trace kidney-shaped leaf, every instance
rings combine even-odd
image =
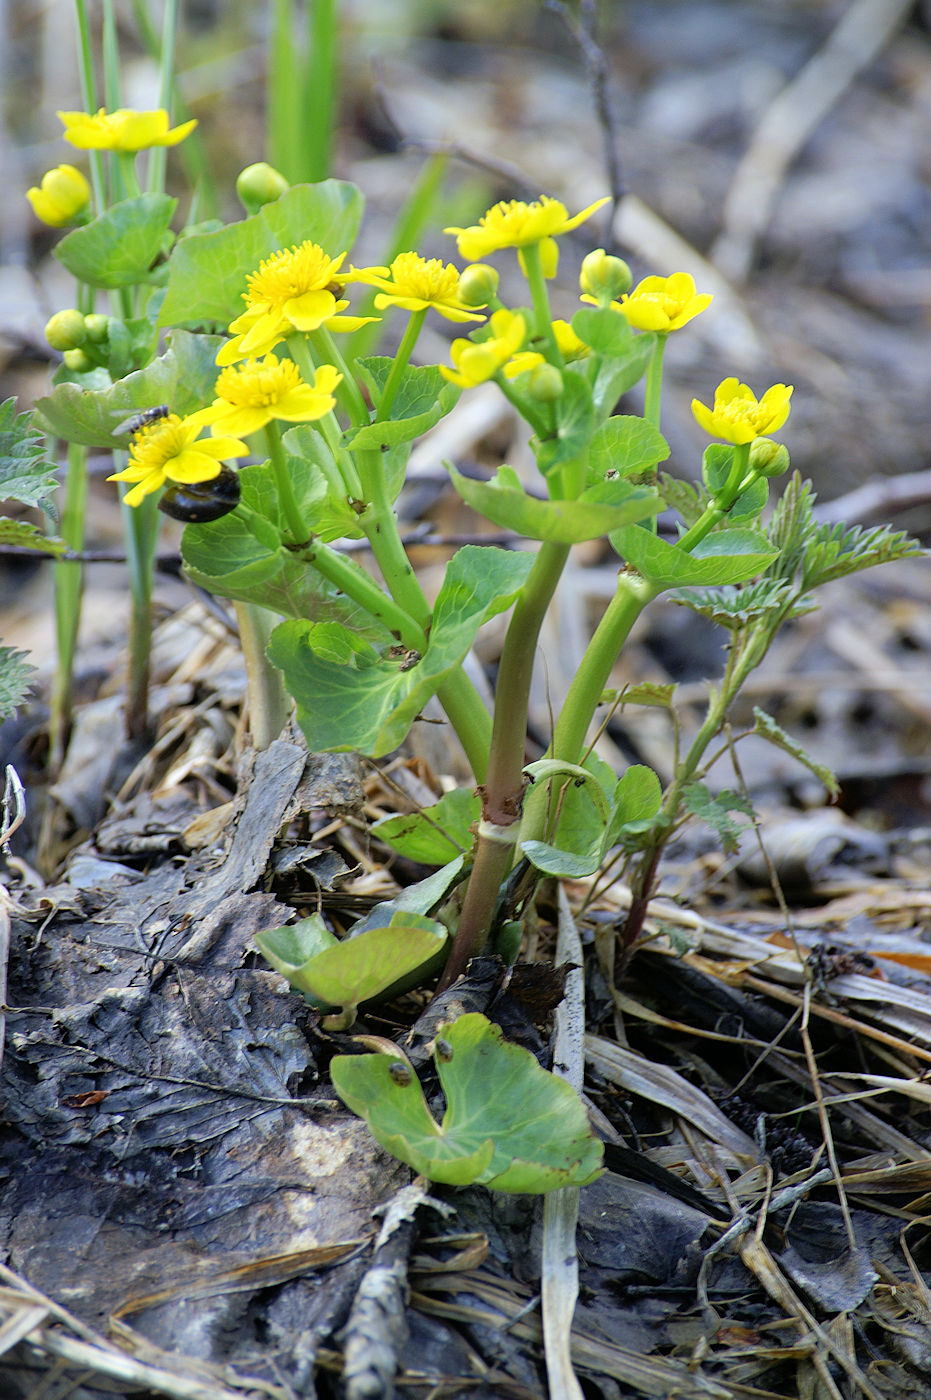
[[[256,942],[263,954],[295,987],[317,1005],[342,1007],[345,1024],[350,1025],[360,1004],[386,994],[421,968],[428,977],[430,964],[442,952],[448,936],[444,925],[420,915],[398,912],[388,924],[338,941],[311,918],[295,925],[256,935]]]
[[[563,1186],[587,1184],[599,1174],[603,1148],[590,1129],[582,1102],[568,1083],[543,1069],[530,1052],[504,1039],[500,1029],[478,1013],[468,1013],[440,1030],[441,1052],[436,1055],[436,1068],[448,1106],[439,1126],[428,1112],[418,1080],[399,1085],[389,1070],[393,1060],[385,1055],[337,1056],[329,1065],[335,1089],[349,1108],[365,1118],[375,1138],[389,1151],[430,1180],[456,1185],[479,1182],[495,1189],[517,1192],[541,1192]]]
[[[481,814],[481,801],[475,790],[456,788],[444,794],[437,803],[413,813],[388,817],[376,822],[372,832],[393,849],[406,858],[425,864],[441,865],[458,853],[470,851],[473,843],[472,826]]]

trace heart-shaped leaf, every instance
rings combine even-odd
[[[398,1084],[391,1071],[393,1059],[385,1055],[336,1056],[329,1066],[336,1091],[350,1109],[365,1118],[374,1136],[386,1149],[430,1180],[459,1186],[478,1181],[494,1189],[516,1192],[541,1192],[567,1185],[585,1185],[599,1174],[603,1148],[590,1129],[581,1101],[568,1083],[543,1069],[528,1050],[505,1040],[500,1029],[478,1013],[469,1013],[439,1030],[436,1068],[448,1107],[440,1125],[430,1115],[418,1080]]]

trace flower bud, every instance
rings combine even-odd
[[[788,470],[790,463],[789,452],[785,446],[765,437],[760,437],[753,441],[750,448],[749,467],[763,477],[774,478],[784,474]]]
[[[44,174],[39,187],[31,187],[27,192],[27,197],[37,217],[44,223],[52,227],[60,227],[77,222],[90,202],[91,190],[85,177],[78,169],[70,165],[63,164]]]
[[[50,318],[45,327],[46,339],[52,348],[64,352],[78,348],[84,344],[87,338],[87,332],[84,316],[76,309],[67,309],[56,313]]]
[[[529,394],[535,401],[542,403],[555,401],[563,392],[563,378],[559,369],[555,366],[544,362],[534,366],[527,374],[526,383]]]
[[[632,275],[628,264],[620,258],[608,255],[604,249],[597,249],[588,254],[582,261],[580,273],[580,285],[582,292],[595,298],[606,305],[612,300],[629,291],[632,284]]]
[[[242,170],[236,181],[236,189],[238,197],[249,214],[257,213],[263,206],[275,201],[290,189],[290,185],[283,175],[266,162],[257,162]]]
[[[481,263],[475,263],[465,268],[459,278],[458,291],[460,301],[465,305],[471,307],[483,307],[496,298],[499,284],[499,275],[496,269],[489,265]]]
[[[77,373],[86,373],[95,368],[95,362],[80,348],[73,348],[64,351],[63,357],[66,367],[70,370]]]
[[[110,317],[100,313],[92,313],[84,316],[84,321],[87,340],[94,344],[102,344],[109,338]]]

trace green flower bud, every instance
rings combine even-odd
[[[63,360],[68,369],[78,373],[86,373],[95,368],[96,362],[89,357],[82,348],[73,348],[64,351]]]
[[[290,185],[283,175],[266,162],[257,162],[245,168],[239,175],[236,182],[236,189],[238,197],[249,214],[257,213],[263,206],[275,201],[290,189]]]
[[[753,441],[750,448],[749,467],[763,477],[774,478],[782,475],[788,470],[790,463],[789,452],[785,446],[765,437],[760,437]]]
[[[87,333],[84,316],[76,309],[67,309],[56,313],[48,321],[45,328],[46,339],[53,349],[65,352],[75,349],[83,345],[87,338]]]
[[[526,382],[529,395],[537,402],[551,402],[559,398],[563,391],[563,378],[559,368],[547,363],[542,363],[534,366],[527,374]]]
[[[583,293],[593,297],[606,304],[630,290],[632,283],[632,275],[628,264],[620,258],[607,255],[604,249],[597,249],[588,254],[582,262],[580,273],[580,286]]]
[[[496,298],[499,284],[499,275],[496,269],[487,264],[475,263],[465,268],[459,278],[458,289],[459,300],[465,305],[472,307],[484,307]]]
[[[100,344],[106,341],[109,336],[110,317],[100,313],[93,313],[85,316],[84,320],[87,340],[95,344]]]

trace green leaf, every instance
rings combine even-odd
[[[551,405],[555,420],[554,431],[545,437],[536,439],[533,444],[540,472],[546,475],[561,463],[576,456],[587,447],[595,422],[595,415],[591,388],[584,376],[569,370],[563,370],[563,392]]]
[[[311,185],[297,185],[251,217],[218,231],[179,239],[170,258],[167,290],[158,324],[196,326],[210,324],[226,326],[242,312],[247,275],[271,254],[312,239],[332,258],[351,247],[361,221],[363,200],[357,187],[334,179]]]
[[[36,526],[25,520],[0,517],[0,546],[14,546],[18,548],[32,549],[38,553],[46,555],[59,556],[67,551],[68,545],[63,539],[43,534]]]
[[[437,366],[406,367],[392,405],[390,417],[384,421],[364,426],[350,436],[347,445],[352,450],[381,450],[417,439],[449,412],[458,400],[461,391],[442,377]],[[373,399],[377,407],[394,362],[390,357],[371,357],[357,363],[373,390]]]
[[[53,255],[79,280],[95,287],[113,289],[133,286],[149,279],[152,266],[162,251],[177,201],[163,194],[147,193],[118,203],[87,225],[69,233],[56,244]]]
[[[513,530],[522,537],[570,544],[602,537],[608,530],[652,516],[662,509],[663,503],[655,494],[620,481],[598,483],[586,489],[577,500],[540,500],[529,495],[520,484],[515,487],[516,474],[508,467],[499,468],[494,480],[487,482],[465,477],[447,462],[452,483],[459,494],[470,506],[495,524]]]
[[[30,695],[36,670],[26,660],[27,653],[11,647],[0,646],[0,719],[9,719]]]
[[[690,483],[664,473],[659,473],[657,488],[669,507],[679,514],[687,528],[691,528],[700,518],[709,504],[707,494],[702,486],[697,488]]]
[[[50,395],[38,400],[36,407],[37,417],[49,433],[79,444],[112,448],[128,444],[128,433],[117,434],[115,430],[144,409],[163,404],[183,417],[212,401],[217,374],[215,355],[222,341],[217,337],[197,335],[179,330],[169,333],[167,350],[150,364],[105,389],[87,390],[73,383],[59,383]]]
[[[711,590],[689,590],[671,595],[671,601],[686,607],[713,622],[732,631],[739,631],[763,619],[769,619],[774,623],[799,616],[813,609],[815,605],[810,599],[796,595],[791,584],[780,579],[764,578],[752,584],[740,586],[729,586]]]
[[[186,526],[182,538],[182,557],[188,578],[216,595],[257,603],[286,617],[336,623],[371,641],[389,643],[392,639],[381,624],[298,555],[283,546],[273,550],[251,532],[245,516],[236,510],[214,522]],[[240,470],[241,501],[265,522],[272,541],[289,532],[270,465],[265,463]],[[318,500],[323,487],[312,463],[291,459],[291,479],[299,502]],[[354,570],[363,571],[354,562],[348,561]]]
[[[404,857],[423,864],[441,865],[457,854],[470,851],[474,840],[473,825],[481,815],[481,799],[472,789],[456,788],[444,794],[437,803],[411,814],[388,817],[375,823],[371,832]]]
[[[521,843],[521,849],[535,867],[549,875],[573,878],[584,878],[594,873],[605,860],[611,848],[627,838],[634,838],[651,828],[662,802],[662,787],[656,774],[645,765],[631,765],[617,781],[612,769],[593,754],[585,759],[585,769],[591,771],[588,783],[571,783],[564,791],[554,843],[530,840]],[[528,766],[527,773],[544,768],[551,760]]]
[[[330,629],[304,621],[283,622],[272,635],[268,652],[273,663],[283,671],[286,686],[297,702],[299,723],[313,751],[361,751],[377,758],[399,746],[425,703],[464,658],[481,624],[512,605],[533,563],[533,555],[468,545],[457,552],[449,564],[436,602],[427,650],[414,666],[408,656],[381,655],[371,647],[339,650],[339,640]]]
[[[469,1013],[439,1030],[444,1049],[436,1057],[436,1069],[448,1105],[441,1125],[431,1117],[418,1081],[398,1085],[391,1073],[392,1058],[384,1055],[336,1056],[329,1066],[336,1091],[350,1109],[366,1119],[371,1132],[382,1146],[430,1180],[458,1186],[477,1181],[494,1189],[518,1192],[541,1192],[562,1186],[587,1184],[599,1174],[603,1148],[591,1132],[583,1106],[570,1084],[541,1068],[532,1053],[504,1039],[501,1030],[478,1013]]]
[[[369,928],[382,927],[388,924],[397,912],[427,915],[437,908],[450,889],[459,880],[464,864],[464,856],[458,855],[444,866],[423,879],[405,887],[393,899],[380,902],[369,913],[352,926],[352,935],[355,936]]]
[[[335,940],[317,915],[298,924],[257,934],[255,941],[268,961],[317,1006],[341,1007],[341,1019],[347,1027],[352,1023],[359,1005],[377,998],[386,997],[414,973],[428,978],[449,937],[445,928],[437,921],[406,912],[397,912],[387,925]]]
[[[634,685],[626,686],[621,691],[611,690],[603,692],[599,704],[618,704],[622,707],[628,704],[637,704],[671,710],[673,706],[673,696],[676,689],[676,683],[662,683],[645,682]]]
[[[634,415],[619,415],[607,419],[596,431],[591,441],[589,457],[589,480],[603,480],[609,472],[625,477],[651,469],[669,456],[669,446],[661,434],[653,425]]]
[[[764,538],[748,530],[725,530],[711,533],[692,553],[687,553],[639,526],[633,525],[611,532],[611,543],[620,555],[650,583],[660,588],[693,585],[716,585],[740,582],[762,572],[773,559],[774,553]]]
[[[734,812],[740,813],[752,821],[754,810],[749,799],[742,794],[726,790],[713,797],[705,783],[692,782],[683,789],[682,802],[684,809],[704,822],[716,833],[725,854],[736,854],[739,838],[746,825],[735,820],[730,814]]]
[[[625,316],[610,308],[585,308],[576,312],[571,321],[571,326],[576,335],[600,355],[617,359],[629,356],[640,338],[635,336]],[[650,352],[655,342],[655,337],[651,335],[647,338]]]
[[[339,539],[356,539],[364,536],[358,516],[349,504],[345,484],[328,445],[322,435],[308,423],[291,429],[284,434],[282,440],[289,459],[289,468],[293,481],[303,483],[297,498],[301,513],[310,531],[326,543]]]
[[[28,412],[16,414],[16,400],[11,398],[0,404],[0,500],[15,500],[26,505],[41,507],[48,516],[54,514],[49,505],[58,486],[54,474],[57,467],[46,459],[46,446],[41,434],[32,426],[34,415]]]
[[[613,810],[611,820],[605,839],[605,855],[610,847],[627,837],[634,837],[651,828],[662,804],[662,786],[656,772],[644,765],[635,764],[629,766],[618,781],[613,797]]]
[[[763,738],[795,759],[808,768],[823,784],[832,798],[839,797],[840,786],[834,773],[830,768],[814,759],[801,744],[781,727],[773,717],[759,707],[754,707],[753,711],[755,724],[752,733]]]

